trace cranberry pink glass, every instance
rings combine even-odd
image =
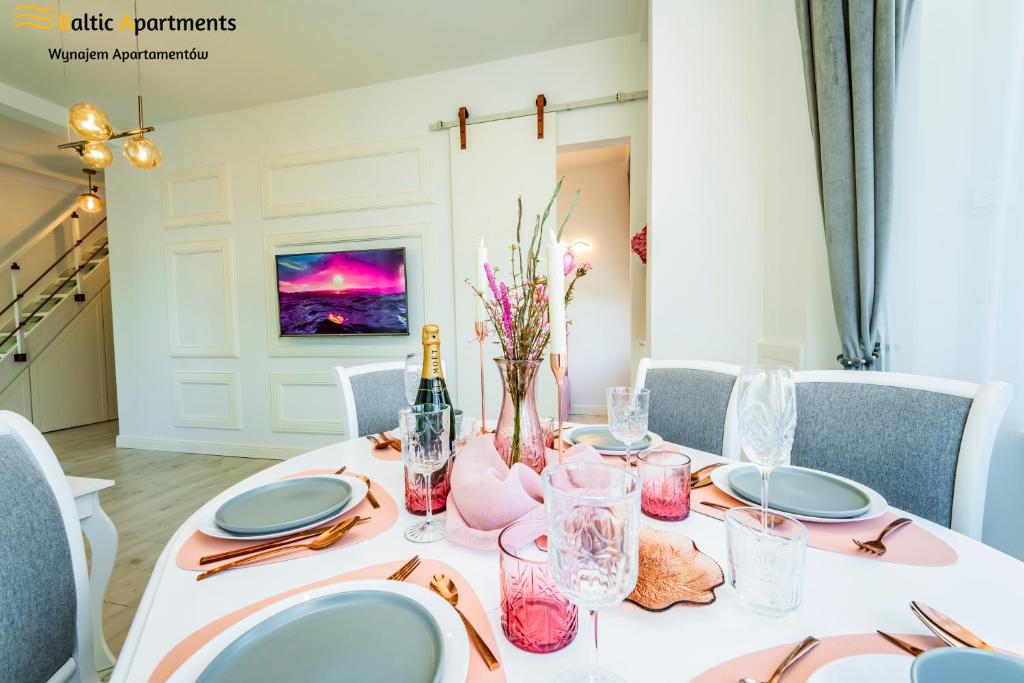
[[[416,515],[426,515],[427,500],[425,481],[428,475],[432,482],[430,494],[433,515],[445,512],[446,508],[446,502],[450,488],[450,463],[449,465],[429,475],[411,472],[408,467],[405,467],[405,506],[407,511]]]
[[[425,498],[425,520],[407,528],[405,534],[407,540],[422,543],[434,542],[446,536],[445,520],[433,518],[433,487],[436,477],[445,479],[451,453],[451,408],[447,405],[427,403],[402,408],[399,412],[400,431],[402,435],[402,456],[406,472],[417,475],[416,479],[424,482]]]
[[[638,472],[641,485],[641,509],[647,516],[664,521],[678,521],[686,518],[690,511],[691,478],[691,463],[689,457],[681,453],[669,451],[655,451],[640,454]]]
[[[516,522],[505,528],[499,536],[501,607],[501,625],[506,638],[516,647],[532,653],[549,653],[563,648],[573,640],[577,631],[577,607],[563,596],[548,574],[546,553],[536,543],[537,539],[545,535],[545,522],[541,519],[530,519]]]

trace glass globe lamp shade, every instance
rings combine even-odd
[[[113,162],[113,156],[109,145],[103,142],[90,142],[83,147],[81,153],[82,161],[91,168],[102,169],[107,167]]]
[[[84,140],[92,142],[99,142],[109,139],[112,134],[112,128],[106,114],[100,108],[88,103],[78,103],[71,108],[69,114],[69,124]]]
[[[149,169],[157,167],[161,160],[161,154],[159,148],[150,140],[140,135],[130,139],[123,145],[123,154],[130,163],[138,168],[145,169]]]
[[[77,202],[78,207],[84,211],[90,213],[96,213],[102,211],[104,206],[103,200],[95,193],[91,191],[79,195]]]

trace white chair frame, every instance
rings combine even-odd
[[[686,369],[707,371],[730,375],[738,378],[742,366],[720,362],[696,360],[653,360],[646,356],[639,361],[635,382],[635,386],[642,388],[646,386],[646,377],[649,369]],[[734,459],[740,459],[740,444],[738,436],[738,422],[735,415],[737,395],[737,385],[734,383],[726,411],[723,433],[722,455],[727,458]]]
[[[833,370],[829,371],[802,371],[794,373],[796,383],[815,382],[871,384],[921,390],[973,399],[959,448],[953,492],[951,529],[980,541],[982,535],[991,455],[1000,424],[1014,393],[1010,384],[997,381],[980,384],[912,374],[866,371]]]
[[[55,673],[48,679],[47,683],[97,683],[99,679],[94,668],[92,620],[88,572],[83,540],[77,510],[65,475],[51,448],[40,432],[22,416],[10,411],[0,411],[0,434],[12,435],[34,458],[56,498],[66,533],[71,557],[76,594],[76,640],[72,657]]]
[[[351,382],[351,377],[363,374],[394,370],[405,370],[405,360],[360,365],[350,367],[338,366],[334,367],[336,382],[340,392],[344,412],[343,416],[345,433],[345,438],[356,438],[359,432],[357,415],[355,407],[355,400]],[[442,360],[442,373],[446,373],[446,365]],[[396,414],[395,424],[398,425],[398,418]]]

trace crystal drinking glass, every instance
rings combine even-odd
[[[405,396],[409,405],[413,405],[417,397],[422,371],[423,357],[422,353],[410,353],[405,357],[404,380]]]
[[[641,510],[646,516],[665,521],[678,521],[686,518],[690,512],[691,476],[691,460],[687,455],[674,451],[653,451],[649,450],[638,455],[638,468],[637,472],[641,485]]]
[[[807,538],[807,528],[791,516],[769,512],[770,524],[766,524],[765,513],[757,507],[738,507],[726,511],[725,518],[729,579],[741,603],[757,612],[771,616],[782,616],[795,610],[801,602]]]
[[[648,430],[648,420],[650,391],[644,388],[626,387],[613,387],[606,390],[607,409],[609,422],[609,429],[613,437],[623,442],[626,450],[626,465],[627,469],[631,468],[631,446],[645,436]]]
[[[592,619],[594,648],[592,666],[565,672],[558,680],[564,683],[586,682],[593,683],[624,681],[620,676],[599,667],[597,654],[598,610],[618,604],[634,590],[638,574],[640,491],[638,479],[632,472],[604,463],[576,461],[548,468],[543,475],[545,512],[548,538],[548,568],[551,579],[566,597],[581,608],[589,611]]]
[[[504,635],[514,645],[528,652],[547,653],[562,649],[574,639],[577,632],[577,607],[565,597],[551,579],[547,564],[547,553],[537,542],[547,533],[544,519],[525,519],[514,523],[503,529],[498,538],[501,592],[501,624]]]
[[[446,536],[444,519],[435,519],[433,515],[433,503],[431,499],[431,482],[434,473],[446,467],[451,453],[450,416],[450,406],[437,404],[422,404],[402,408],[399,413],[403,444],[402,453],[404,464],[410,473],[421,475],[426,487],[426,520],[414,524],[406,530],[405,537],[411,541],[424,543],[440,540]]]
[[[762,479],[761,494],[762,522],[767,523],[769,477],[775,468],[789,463],[797,417],[795,386],[792,371],[788,368],[772,368],[756,366],[742,367],[738,380],[737,410],[741,445],[748,459],[758,467]]]

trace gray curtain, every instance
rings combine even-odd
[[[913,0],[796,0],[797,19],[801,42],[811,127],[815,145],[833,302],[843,351],[836,359],[846,368],[880,368],[885,278],[892,227],[892,199],[896,84],[900,55]]]

